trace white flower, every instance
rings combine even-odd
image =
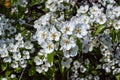
[[[87,32],[88,25],[84,24],[77,24],[75,28],[74,33],[78,38],[83,38],[86,34],[87,36],[88,30]]]
[[[47,72],[49,67],[50,67],[50,64],[46,62],[45,63],[45,64],[41,66],[43,71]]]
[[[25,59],[29,59],[30,57],[29,53],[30,54],[28,51],[23,51],[23,58]]]
[[[14,78],[17,76],[15,74],[10,74],[12,75],[9,77]]]
[[[115,4],[117,2],[114,0],[106,0],[107,2],[111,4]]]
[[[13,54],[12,58],[17,61],[19,61],[21,57],[21,54],[19,53],[13,53]]]
[[[107,9],[112,9],[113,7],[113,5],[112,4],[108,4],[107,7]]]
[[[26,7],[26,6],[28,3],[28,1],[26,0],[18,0],[18,5],[19,3],[22,7]]]
[[[43,43],[47,38],[48,36],[48,30],[46,29],[42,30],[36,32],[36,37],[39,44]]]
[[[63,25],[62,29],[61,27],[61,32],[68,35],[71,35],[74,29],[74,25],[70,22],[65,22]]]
[[[8,51],[7,49],[0,51],[0,54],[2,58],[7,57],[9,56]]]
[[[90,9],[90,14],[94,15],[95,16],[99,16],[97,15],[101,14],[101,10],[99,9],[97,5],[93,5]]]
[[[11,63],[12,60],[10,56],[9,57],[5,57],[3,60],[3,62],[8,63],[6,62]]]
[[[37,65],[36,70],[38,73],[42,73],[43,69],[42,71],[42,67],[38,66]]]
[[[67,58],[76,56],[77,55],[78,47],[79,46],[74,46],[76,47],[73,47],[69,50],[63,50],[64,56],[65,57]]]
[[[120,15],[120,6],[118,7],[114,6],[116,7],[113,7],[113,14],[117,17],[119,17]]]
[[[24,41],[22,40],[17,42],[16,41],[16,46],[17,44],[19,48],[24,48]]]
[[[11,26],[8,30],[10,31],[10,34],[13,34],[17,31],[15,27]]]
[[[62,39],[60,42],[61,47],[61,51],[62,49],[65,50],[70,50],[71,48],[76,46],[76,44],[73,38],[74,37],[67,38],[69,37],[65,34],[63,34]]]
[[[43,43],[42,42],[41,46],[43,49],[45,53],[52,53],[54,50],[54,45],[52,41],[47,41]]]
[[[45,26],[45,25],[49,24],[49,20],[51,15],[51,13],[48,13],[42,16],[37,20],[34,22],[34,28],[38,28],[37,29],[41,28],[41,26]]]
[[[86,70],[86,68],[85,67],[81,65],[80,68],[80,70],[83,74]]]
[[[100,80],[100,77],[96,75],[95,77],[94,75],[94,80]]]
[[[75,69],[78,69],[80,67],[80,63],[78,61],[74,61],[73,66],[74,64]]]
[[[17,33],[19,34],[15,35],[15,39],[19,41],[21,41],[23,39],[23,35],[22,37],[21,33]]]
[[[80,6],[80,7],[77,11],[78,15],[80,13],[86,13],[88,11],[89,7],[90,6],[86,5],[84,6]]]
[[[3,78],[0,80],[9,80],[7,78]]]
[[[13,61],[11,64],[11,67],[14,68],[18,68],[19,66],[17,61]]]
[[[112,10],[107,9],[106,12],[106,16],[111,19],[114,19],[115,17],[115,15],[114,15]]]
[[[120,28],[120,20],[116,20],[115,22],[114,20],[113,27],[117,30],[119,30]]]
[[[88,24],[90,20],[90,18],[86,15],[82,15],[79,17],[80,21],[79,23],[86,24]]]
[[[82,51],[83,53],[87,53],[89,50],[89,46],[90,38],[87,36],[86,36],[81,40],[82,46]]]
[[[62,60],[61,64],[63,64],[61,65],[67,68],[70,68],[70,63],[71,65],[72,59],[71,58],[67,58],[63,57]]]
[[[101,14],[98,18],[97,16],[96,22],[100,24],[104,24],[107,20],[105,14]]]
[[[13,43],[10,43],[8,47],[8,50],[11,52],[18,52],[19,50],[18,49],[18,45],[14,45]]]
[[[34,60],[34,61],[36,65],[40,65],[43,64],[43,60],[38,56],[36,56]]]
[[[59,41],[60,36],[60,32],[58,32],[53,26],[50,30],[49,36],[48,39],[51,40]]]
[[[25,68],[27,65],[27,61],[22,58],[19,60],[19,65],[23,68]]]
[[[46,8],[47,8],[51,11],[53,12],[56,11],[57,7],[56,4],[57,6],[57,2],[50,0],[48,0],[46,3]]]
[[[25,44],[25,48],[28,49],[32,49],[33,48],[33,44],[29,41],[26,41]]]
[[[58,41],[55,45],[55,50],[58,50],[59,48],[59,43]]]

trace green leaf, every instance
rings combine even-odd
[[[92,74],[96,75],[98,73],[96,72],[98,71],[94,70],[93,69]]]
[[[54,52],[50,54],[48,54],[47,58],[49,63],[52,63],[54,59]]]
[[[6,70],[7,66],[7,64],[3,63],[1,64],[1,68],[4,72]]]
[[[27,34],[27,30],[25,30],[22,32],[22,36],[25,36]]]
[[[31,65],[33,65],[34,58],[30,59],[32,60],[28,60],[28,63]]]
[[[40,0],[32,0],[32,3],[30,4],[35,5],[40,3]]]
[[[118,43],[120,40],[120,31],[117,31],[116,29],[116,42]]]
[[[111,34],[113,44],[114,43],[118,43],[120,40],[120,31],[116,30],[113,28],[112,28],[110,32]]]
[[[13,70],[17,73],[19,73],[23,70],[21,68],[17,68]]]
[[[36,68],[35,67],[31,67],[28,72],[29,77],[30,76],[33,76],[36,72]]]
[[[97,30],[95,31],[95,35],[97,35],[106,27],[104,26],[98,26]]]
[[[81,42],[77,37],[76,42],[76,43],[79,49],[79,53],[82,49],[82,43]]]
[[[120,80],[120,74],[115,76],[116,78],[116,80]]]
[[[17,3],[17,0],[10,0],[10,4],[12,5],[16,5],[14,4]]]
[[[5,76],[7,77],[13,72],[9,70],[8,70],[5,72]]]
[[[114,28],[112,28],[111,31],[112,41],[115,42],[115,38],[116,34]]]

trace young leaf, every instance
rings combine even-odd
[[[4,72],[6,70],[7,66],[7,64],[3,63],[1,64],[1,68]]]
[[[54,52],[50,54],[48,54],[47,58],[49,63],[52,63],[54,59]]]
[[[29,77],[30,76],[33,76],[36,72],[36,71],[35,67],[31,67],[28,72]]]

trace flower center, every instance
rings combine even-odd
[[[52,47],[53,49],[52,44],[48,44],[47,47],[48,49],[52,49]]]
[[[70,29],[71,28],[67,27],[65,29],[66,33],[68,31],[70,31]]]

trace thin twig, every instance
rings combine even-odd
[[[20,76],[19,80],[21,80],[23,75],[26,68],[24,68]]]
[[[67,73],[67,80],[71,80],[69,78],[69,70]]]

